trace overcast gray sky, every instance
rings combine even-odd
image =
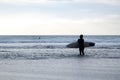
[[[0,0],[0,35],[77,35],[81,34],[90,35],[120,35],[120,0]]]

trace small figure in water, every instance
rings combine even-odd
[[[84,42],[83,35],[80,35],[80,39],[78,39],[79,47],[79,49],[80,55],[84,55]]]

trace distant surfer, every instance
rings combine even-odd
[[[83,35],[80,35],[80,39],[78,39],[79,47],[79,51],[80,55],[84,55],[84,42]]]

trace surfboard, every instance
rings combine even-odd
[[[74,42],[69,44],[66,46],[69,48],[79,48],[79,46],[78,42]],[[90,47],[95,46],[95,43],[93,42],[84,42],[84,47]]]

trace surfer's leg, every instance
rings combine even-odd
[[[80,51],[80,56],[81,54],[81,49]]]
[[[84,55],[84,51],[82,51],[83,56]]]
[[[82,55],[84,55],[84,47],[82,50]]]
[[[79,52],[81,56],[81,49],[79,47]]]

